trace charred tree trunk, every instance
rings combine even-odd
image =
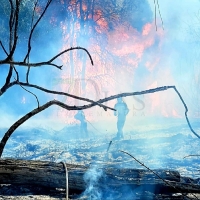
[[[168,185],[152,173],[146,170],[138,169],[117,169],[113,167],[112,168],[105,166],[95,166],[96,170],[101,170],[102,176],[98,179],[97,187],[103,188],[108,187],[117,189],[124,186],[128,186],[133,189],[140,187],[146,191],[150,191],[154,193],[168,193],[172,192],[177,193],[181,192],[192,193],[200,193],[200,186],[195,184],[188,184],[180,182],[180,175],[177,171],[161,170],[153,170],[163,179],[168,182],[171,186]],[[36,185],[37,186],[53,188],[66,188],[65,169],[63,163],[57,163],[42,161],[31,161],[8,159],[0,159],[0,184]],[[84,191],[86,188],[88,183],[84,181],[84,173],[90,174],[89,168],[79,165],[70,164],[66,164],[68,172],[68,178],[69,190],[75,190]]]

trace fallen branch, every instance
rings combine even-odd
[[[119,151],[128,155],[131,157],[142,166],[144,167],[151,172],[166,184],[171,187],[175,189],[176,191],[177,189],[177,192],[181,193],[181,194],[183,197],[187,197],[187,198],[189,197],[185,194],[183,194],[182,191],[181,191],[173,184],[172,184],[168,181],[164,179],[158,174],[152,170],[143,163],[141,162],[133,156],[127,152],[122,150],[119,150]],[[197,199],[198,199],[194,194],[192,195]]]

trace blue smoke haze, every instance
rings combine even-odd
[[[180,1],[168,0],[159,1],[160,16],[157,8],[155,26],[155,6],[153,0],[130,0],[128,6],[122,1],[116,1],[122,6],[123,18],[114,23],[111,19],[108,23],[108,28],[100,32],[96,31],[99,25],[90,20],[87,25],[93,28],[89,32],[79,33],[75,25],[76,42],[72,41],[74,45],[86,47],[91,53],[96,64],[91,69],[87,55],[79,50],[72,66],[70,62],[70,52],[64,60],[58,59],[54,62],[63,65],[63,70],[58,70],[51,66],[45,66],[31,69],[29,82],[50,89],[68,92],[69,79],[62,76],[73,72],[75,79],[78,73],[78,83],[84,83],[81,88],[86,88],[92,85],[92,92],[85,93],[87,98],[100,98],[121,92],[138,91],[166,85],[175,85],[183,97],[189,109],[189,117],[195,130],[200,133],[199,121],[200,115],[200,70],[199,66],[200,46],[200,0],[184,0]],[[140,166],[123,155],[116,153],[120,148],[135,155],[148,166],[154,168],[158,167],[179,169],[187,175],[198,171],[197,159],[183,160],[183,157],[189,154],[199,154],[199,143],[189,130],[184,117],[184,108],[176,94],[172,90],[155,94],[123,98],[129,110],[123,128],[124,138],[121,142],[113,141],[108,154],[109,162],[117,162],[119,167],[132,167],[139,168]],[[57,159],[59,161],[65,158],[67,162],[95,163],[104,162],[105,152],[110,141],[117,135],[117,118],[112,111],[105,112],[98,108],[92,108],[85,112],[84,124],[88,131],[88,138],[81,137],[80,123],[74,117],[75,112],[61,111],[59,107],[54,106],[35,116],[24,124],[12,135],[5,152],[4,156],[17,156],[23,155],[28,159],[49,159],[41,153],[46,152],[56,152],[56,148],[63,152]],[[65,8],[54,0],[33,35],[32,48],[30,62],[39,62],[48,60],[65,48],[71,47],[70,37],[66,39],[61,25],[68,23],[72,13],[66,13]],[[0,136],[17,120],[28,112],[37,107],[35,97],[28,93],[19,86],[14,86],[0,97]],[[88,187],[83,195],[93,196],[93,199],[100,199],[110,195],[110,199],[115,199],[115,190],[106,195],[99,189],[94,193],[95,183],[104,176],[93,166],[84,176]],[[23,59],[27,51],[27,34],[30,27],[30,7],[25,4],[24,11],[20,19],[29,19],[27,23],[20,27],[19,44],[14,58],[17,62]],[[27,88],[38,96],[41,105],[52,99],[66,100],[65,98],[47,94],[32,88]],[[6,23],[7,18],[3,15],[2,4],[0,10],[1,23],[4,29],[0,30],[0,40],[6,45],[8,27]],[[0,85],[3,85],[8,72],[9,66],[1,65]],[[16,66],[20,76],[20,81],[26,81],[26,67]],[[143,36],[145,24],[149,24],[149,36]],[[120,36],[119,31],[122,21],[126,26]],[[75,88],[73,93],[77,95],[74,79],[69,86]],[[6,58],[3,51],[0,47],[0,59]],[[30,145],[36,145],[38,153],[31,150]],[[114,107],[116,101],[114,100],[106,105]],[[68,97],[66,101],[73,105],[75,103]],[[123,187],[124,194],[128,193],[129,188]],[[130,45],[134,45],[135,51],[130,50]],[[125,37],[133,38],[124,42]],[[127,160],[127,166],[122,162]],[[80,62],[86,60],[85,65]],[[68,118],[64,119],[67,112]],[[66,25],[69,31],[73,31]],[[140,57],[138,52],[142,50]],[[112,53],[116,51],[122,54]],[[106,75],[101,77],[104,71]],[[90,78],[95,84],[91,84]],[[49,150],[52,145],[53,150]],[[96,46],[100,47],[100,51]],[[133,63],[137,60],[137,64]],[[65,79],[66,83],[62,83]],[[162,26],[163,21],[164,31]]]

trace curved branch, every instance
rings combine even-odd
[[[28,41],[28,51],[24,59],[24,62],[26,62],[26,60],[29,56],[31,49],[31,43],[32,35],[36,27],[42,18],[48,8],[52,1],[53,0],[48,0],[48,1],[42,13],[36,22],[31,30]],[[36,1],[34,9],[36,7],[37,3],[37,1]]]
[[[109,97],[98,101],[95,103],[103,103],[120,97],[133,96],[145,94],[158,92],[163,91],[170,89],[174,89],[174,90],[177,94],[181,101],[184,106],[185,110],[185,117],[188,125],[191,131],[194,135],[200,139],[200,137],[193,129],[189,121],[187,113],[188,113],[188,109],[186,104],[183,99],[181,95],[178,91],[175,86],[162,86],[164,87],[159,87],[151,89],[138,92],[127,93],[123,93],[112,96]]]
[[[84,50],[88,55],[90,59],[92,65],[94,65],[92,58],[90,54],[87,49],[86,49],[82,47],[72,47],[70,48],[65,50],[61,52],[49,60],[45,62],[31,63],[23,62],[25,61],[21,62],[11,61],[7,59],[4,60],[0,60],[0,65],[3,64],[11,64],[20,66],[33,67],[40,67],[46,65],[51,65],[57,67],[58,69],[62,69],[62,66],[57,65],[53,63],[52,62],[57,58],[63,54],[69,51],[76,50]]]
[[[91,102],[92,103],[88,105],[84,105],[88,108],[90,108],[97,105],[103,107],[104,109],[108,108],[107,109],[115,110],[115,109],[102,105],[102,103],[104,103],[108,101],[116,99],[120,97],[134,96],[139,95],[147,94],[152,93],[163,91],[170,89],[174,89],[181,101],[184,106],[185,110],[185,116],[186,120],[191,132],[197,137],[200,139],[200,137],[193,129],[190,123],[187,113],[188,113],[188,109],[186,104],[183,99],[181,95],[178,91],[175,86],[164,86],[151,89],[137,92],[127,93],[123,93],[111,96],[100,100],[95,102],[91,100],[66,93],[62,92],[53,91],[40,87],[39,86],[25,83],[19,82],[22,85],[30,87],[33,87],[48,93],[63,95],[89,102]],[[11,82],[6,88],[2,88],[1,91],[0,95],[5,92],[5,90],[12,86],[17,84],[17,82]]]
[[[108,109],[112,110],[116,110],[112,108],[104,105],[100,103],[98,103],[92,100],[85,98],[70,94],[69,93],[61,92],[50,90],[47,89],[33,84],[27,83],[19,82],[17,83],[23,86],[30,87],[38,89],[47,93],[54,94],[62,95],[70,97],[76,99],[92,103],[92,106],[97,105],[103,108],[104,108],[105,112]]]
[[[39,109],[39,101],[37,96],[36,95],[25,88],[18,82],[19,81],[14,78],[18,84],[19,86],[20,84],[20,88],[21,87],[26,91],[33,95],[36,99],[38,106]]]
[[[21,125],[26,121],[35,115],[39,113],[44,110],[53,105],[57,105],[67,110],[81,110],[86,109],[92,107],[91,105],[81,106],[69,106],[61,102],[56,100],[52,100],[37,108],[28,113],[21,118],[12,125],[4,135],[0,143],[0,157],[1,157],[5,146],[8,140],[14,131]]]
[[[1,40],[0,43],[0,44],[4,52],[7,56],[9,55],[6,50]]]
[[[17,82],[15,81],[12,82],[7,85],[4,85],[0,90],[0,96],[6,92],[9,88],[15,85],[16,85]]]
[[[17,77],[17,81],[19,81],[19,74],[15,67],[13,65],[13,68],[15,72]]]
[[[18,30],[19,17],[19,13],[20,1],[16,0],[16,8],[14,16],[14,19],[12,20],[15,20],[14,35],[14,42],[12,46],[12,49],[10,49],[10,52],[7,58],[6,57],[7,62],[8,60],[9,62],[12,57],[15,51],[17,44],[18,38],[17,34]],[[11,28],[12,30],[12,25]],[[11,37],[10,39],[12,40]]]
[[[171,185],[170,181],[168,181],[162,178],[158,173],[154,172],[154,170],[153,170],[148,167],[143,163],[141,162],[129,153],[125,151],[121,150],[118,150],[121,152],[125,154],[126,154],[132,158],[138,163],[142,166],[144,167],[151,172],[161,180],[167,185],[173,188],[178,192],[184,197],[188,197],[187,195],[183,193],[177,188],[172,184]],[[193,194],[193,196],[197,199],[198,199],[196,195]]]
[[[28,83],[21,82],[15,81],[13,82],[12,82],[5,87],[3,87],[1,88],[0,97],[4,92],[5,94],[6,90],[15,85],[19,85],[29,87],[35,88],[42,91],[47,92],[45,93],[55,94],[67,96],[72,98],[84,101],[92,103],[91,106],[92,107],[96,105],[98,105],[98,106],[103,108],[106,112],[108,108],[109,109],[114,111],[116,110],[110,107],[94,101],[86,98],[76,96],[68,93],[55,91],[51,90],[49,90],[45,88],[35,85]]]
[[[63,54],[69,51],[75,50],[79,50],[80,49],[85,51],[88,55],[90,59],[92,65],[94,65],[92,58],[90,54],[87,49],[86,49],[82,47],[72,47],[70,48],[65,50],[61,52],[48,61],[50,63]]]
[[[81,110],[90,108],[99,104],[99,103],[103,103],[120,97],[132,96],[158,92],[163,91],[169,89],[174,89],[177,94],[179,97],[185,108],[185,115],[188,125],[190,129],[194,134],[196,136],[199,138],[200,138],[200,136],[193,130],[191,126],[187,115],[188,109],[182,97],[178,91],[175,86],[162,86],[164,87],[159,87],[151,89],[138,92],[127,93],[123,93],[112,96],[87,105],[81,106],[69,106],[61,102],[56,100],[50,101],[43,105],[33,110],[24,116],[12,125],[9,129],[5,134],[0,143],[0,158],[2,154],[7,141],[13,132],[22,124],[27,120],[38,113],[44,110],[53,105],[57,105],[65,109],[70,110]],[[13,81],[12,85],[14,83]]]

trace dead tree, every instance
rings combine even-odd
[[[0,59],[0,65],[8,65],[9,67],[8,73],[4,85],[0,89],[0,96],[4,94],[7,90],[16,85],[20,86],[33,95],[34,95],[37,101],[37,108],[28,113],[11,126],[2,139],[0,143],[0,156],[1,156],[5,145],[7,141],[13,132],[22,124],[31,117],[49,107],[49,106],[56,105],[68,110],[76,110],[85,109],[89,107],[97,105],[105,109],[113,109],[99,103],[95,102],[89,99],[84,98],[74,95],[62,92],[49,90],[40,86],[29,83],[30,69],[36,67],[50,66],[58,68],[60,71],[62,68],[62,66],[55,64],[54,61],[62,55],[68,52],[75,50],[80,50],[84,51],[88,56],[93,66],[93,61],[91,56],[89,52],[85,48],[81,47],[72,47],[68,49],[64,50],[46,61],[33,63],[29,62],[30,58],[30,54],[33,47],[32,46],[33,34],[36,28],[44,16],[52,2],[52,0],[48,0],[44,6],[44,8],[40,15],[37,17],[35,23],[34,22],[36,14],[36,9],[38,5],[39,1],[37,0],[34,3],[32,9],[32,18],[31,29],[29,33],[27,44],[27,52],[24,56],[24,59],[19,61],[14,59],[14,55],[15,55],[18,44],[19,17],[22,8],[23,0],[9,0],[10,11],[8,24],[9,28],[8,44],[5,44],[6,40],[4,42],[3,38],[0,38],[0,45],[4,53],[4,59]],[[91,103],[91,106],[86,105],[81,107],[73,106],[69,106],[59,101],[54,100],[50,101],[45,104],[40,106],[39,100],[36,95],[24,88],[29,87],[35,88],[44,92],[54,94],[67,96],[84,101]],[[21,82],[19,74],[15,66],[21,66],[27,68],[26,78],[26,82]],[[15,77],[13,77],[13,73],[15,73]]]

